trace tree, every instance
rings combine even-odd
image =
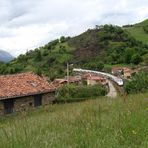
[[[148,32],[148,25],[147,25],[143,27],[143,29],[147,34]]]
[[[67,40],[66,39],[63,35],[60,39],[60,42],[63,43]]]
[[[131,81],[129,81],[126,83],[124,89],[125,87],[125,91],[129,94],[132,93],[147,92],[148,90],[148,74],[143,72],[142,72],[138,74],[133,77]]]
[[[37,50],[39,51],[36,52],[35,61],[41,61],[42,59],[41,51]]]
[[[135,52],[136,51],[132,48],[126,48],[124,54],[124,62],[128,64],[131,63],[132,56]]]
[[[86,64],[86,68],[92,70],[100,71],[104,68],[104,64],[101,62],[93,62]]]
[[[97,70],[102,70],[104,68],[104,64],[101,62],[100,61],[97,65]]]
[[[34,73],[40,76],[42,75],[42,70],[39,68],[35,68]]]
[[[138,64],[142,61],[142,57],[137,53],[138,54],[134,54],[131,59],[131,62],[134,64]]]
[[[148,64],[148,54],[146,54],[143,59],[144,62],[147,66]]]

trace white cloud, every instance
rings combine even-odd
[[[8,51],[12,54],[16,56],[22,53],[26,52],[27,49],[31,49],[42,45],[62,35],[75,35],[80,33],[91,27],[95,26],[97,24],[103,24],[108,23],[120,25],[134,23],[138,21],[141,21],[148,17],[148,1],[146,0],[113,0],[67,0],[32,0],[0,0],[1,11],[0,16],[0,48]]]

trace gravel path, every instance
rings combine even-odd
[[[108,92],[107,97],[114,98],[118,97],[117,96],[117,92],[111,81],[108,80],[109,88],[109,94]]]

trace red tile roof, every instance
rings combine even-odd
[[[112,71],[118,71],[123,70],[123,67],[114,67],[113,66]]]
[[[55,79],[53,82],[53,84],[60,84],[67,83],[67,80],[65,79]]]
[[[81,80],[81,78],[76,76],[71,76],[67,79],[68,78],[60,79],[55,79],[52,83],[53,85],[57,87],[61,85],[66,84],[69,82],[70,83],[74,83],[82,81]]]
[[[35,74],[31,73],[20,73],[22,74],[8,75],[0,76],[0,100],[11,98],[27,96],[32,95],[44,93],[55,91],[55,87],[54,86],[49,84],[45,79]]]
[[[81,78],[76,76],[70,76],[68,80],[66,81],[70,81],[68,82],[72,83],[81,81]]]
[[[98,76],[92,76],[87,79],[92,80],[98,81],[105,80],[107,80],[105,78]]]

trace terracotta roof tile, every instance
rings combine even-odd
[[[55,89],[55,87],[54,86],[49,84],[45,79],[35,74],[31,73],[20,73],[22,74],[8,75],[0,76],[0,100],[11,98],[20,97],[25,96],[39,94],[54,91]]]
[[[105,80],[107,80],[105,78],[98,76],[92,76],[87,79],[92,80],[98,81]]]

